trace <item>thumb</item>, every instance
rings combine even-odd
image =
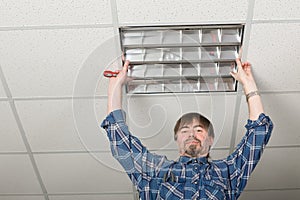
[[[237,79],[237,73],[233,72],[230,72],[230,75],[235,79]]]

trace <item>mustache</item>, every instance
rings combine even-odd
[[[190,142],[196,141],[197,142],[201,145],[201,141],[199,139],[195,138],[191,139],[188,139],[183,143],[186,144]]]

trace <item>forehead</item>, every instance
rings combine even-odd
[[[182,121],[180,124],[179,129],[187,127],[192,127],[197,125],[203,127],[204,127],[204,126],[199,119],[195,118],[191,119],[193,120]]]

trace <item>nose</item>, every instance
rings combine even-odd
[[[195,131],[193,130],[191,130],[189,134],[189,138],[190,137],[194,138],[195,136]]]

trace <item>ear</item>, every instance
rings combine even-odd
[[[209,135],[208,140],[209,146],[212,146],[214,142],[214,138],[210,136]]]
[[[176,134],[178,133],[174,134],[174,141],[177,141],[178,135]]]

